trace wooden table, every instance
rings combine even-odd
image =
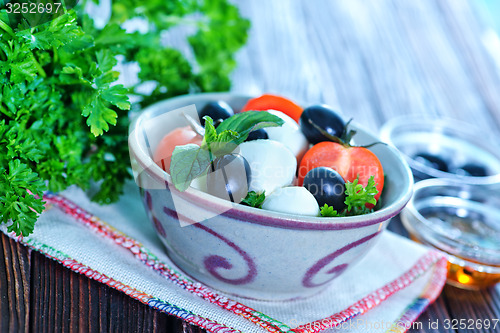
[[[340,108],[345,114],[373,131],[377,131],[383,123],[392,117],[412,114],[450,117],[468,122],[498,136],[500,131],[500,45],[476,10],[478,2],[458,0],[374,0],[328,0],[300,1],[242,0],[237,2],[243,15],[251,19],[253,25],[248,44],[238,55],[239,66],[233,76],[233,91],[254,94],[273,92],[311,103],[323,102]],[[117,291],[70,271],[51,260],[16,243],[2,234],[0,238],[0,321],[0,332],[29,331],[173,331],[196,332],[200,330],[170,316],[160,313]],[[455,332],[440,325],[439,330],[428,329],[428,321],[449,319],[500,319],[500,286],[479,292],[466,291],[446,286],[441,296],[420,318],[423,329],[415,328],[410,332]],[[391,230],[405,234],[399,220],[395,219],[390,225]],[[478,329],[473,332],[496,332]]]

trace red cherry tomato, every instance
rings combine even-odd
[[[176,146],[185,145],[191,143],[201,145],[202,137],[192,130],[190,126],[178,128],[165,135],[158,145],[154,154],[153,158],[156,164],[160,166],[164,170],[169,173],[170,171],[170,165],[172,153]]]
[[[252,110],[260,111],[273,110],[281,111],[293,119],[298,123],[303,110],[299,105],[288,99],[280,96],[269,94],[265,94],[256,98],[250,99],[244,107],[243,106],[242,112]]]
[[[331,168],[337,171],[345,181],[353,182],[359,176],[359,184],[366,186],[370,177],[373,176],[378,192],[374,199],[378,200],[384,187],[384,174],[382,166],[376,155],[366,148],[360,147],[345,147],[340,144],[332,142],[321,142],[312,147],[303,157],[299,166],[298,179],[299,185],[302,186],[304,178],[309,170],[322,166]]]

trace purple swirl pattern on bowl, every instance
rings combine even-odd
[[[233,266],[227,259],[219,255],[209,255],[204,257],[203,261],[205,269],[217,279],[223,282],[235,285],[240,285],[252,282],[257,274],[256,266],[254,262],[247,252],[243,250],[232,241],[200,223],[192,223],[193,227],[200,229],[219,239],[237,252],[241,256],[248,266],[248,271],[246,275],[240,278],[229,279],[224,277],[217,272],[218,267],[229,271]],[[163,211],[168,217],[178,222],[178,213],[164,206]],[[190,218],[183,217],[187,220]]]
[[[344,253],[370,240],[379,234],[380,234],[380,230],[374,233],[347,245],[337,250],[316,262],[312,267],[308,269],[303,278],[302,283],[305,287],[312,288],[321,286],[329,282],[339,275],[343,273],[348,267],[347,263],[337,265],[332,268],[325,273],[331,274],[330,278],[323,282],[319,283],[314,283],[313,280],[316,275],[325,267],[332,262],[339,256]]]

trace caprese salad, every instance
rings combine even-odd
[[[351,138],[355,133],[336,111],[325,105],[313,105],[304,109],[289,99],[279,96],[267,94],[249,100],[240,112],[236,113],[226,102],[218,101],[208,103],[198,112],[201,126],[186,120],[186,126],[178,128],[166,135],[157,146],[154,156],[154,161],[169,174],[175,187],[182,192],[190,186],[213,195],[233,202],[269,210],[299,215],[333,217],[358,215],[372,212],[380,198],[384,185],[384,172],[378,157],[367,148],[350,145]]]

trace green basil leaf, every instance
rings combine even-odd
[[[203,174],[207,169],[211,163],[209,151],[201,148],[195,144],[188,144],[181,146],[177,146],[172,153],[170,169],[170,174],[175,187],[180,191],[185,191],[189,186],[192,180]]]
[[[239,138],[240,135],[235,131],[231,130],[225,130],[218,135],[218,142],[230,142],[234,140]]]
[[[217,157],[232,153],[237,147],[237,143],[234,141],[239,138],[239,134],[236,132],[230,130],[226,130],[217,136],[217,141],[209,144],[211,153]]]
[[[216,129],[219,134],[227,130],[231,130],[239,133],[239,137],[232,141],[237,145],[238,145],[246,140],[248,136],[252,131],[267,127],[278,127],[283,125],[284,121],[279,117],[264,111],[249,111],[237,114],[223,121]]]
[[[231,141],[229,142],[214,142],[209,144],[210,148],[210,152],[211,152],[213,156],[218,157],[232,153],[238,146],[235,142]]]
[[[222,131],[219,135],[213,125],[213,121],[211,117],[205,115],[205,133],[203,142],[202,147],[209,150],[212,155],[217,157],[229,154],[236,149],[237,145],[234,141],[235,139],[239,138],[239,134],[236,131],[228,130]]]
[[[205,121],[205,132],[203,142],[204,144],[208,144],[214,142],[216,142],[218,138],[218,135],[216,130],[213,124],[213,120],[210,116],[206,116],[204,117]]]

